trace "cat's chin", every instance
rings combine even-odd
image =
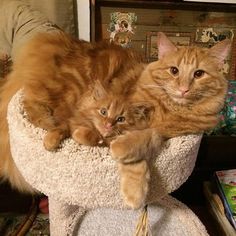
[[[108,131],[105,129],[101,128],[100,127],[99,132],[104,139],[110,138],[114,138],[112,137],[117,136],[117,134],[112,130],[113,131]]]
[[[109,138],[111,138],[115,136],[113,133],[107,132],[108,133],[104,132],[100,134],[102,135],[102,137],[106,139]]]
[[[189,103],[189,100],[185,98],[181,97],[171,97],[171,99],[172,99],[174,103],[176,103],[180,105],[185,105]]]
[[[105,138],[109,138],[107,137],[111,136],[111,133],[106,131],[104,128],[98,127],[97,128],[97,129],[102,137]]]

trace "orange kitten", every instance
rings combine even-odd
[[[218,122],[218,114],[223,106],[227,88],[227,81],[220,72],[220,68],[227,56],[230,46],[230,40],[225,40],[217,44],[211,48],[187,47],[176,47],[163,33],[159,33],[158,40],[159,60],[148,65],[140,77],[132,100],[143,102],[150,102],[155,108],[151,120],[150,128],[143,131],[132,131],[120,136],[115,140],[111,142],[111,153],[114,158],[122,163],[127,163],[146,159],[152,156],[156,150],[160,149],[161,142],[161,138],[168,138],[190,134],[199,134],[215,127]],[[128,199],[129,205],[135,208],[140,207],[144,202],[148,189],[141,191],[143,187],[135,184],[134,189],[126,187],[124,194]],[[142,195],[135,194],[138,190]]]
[[[129,130],[143,129],[148,127],[150,120],[151,112],[153,112],[153,108],[149,104],[127,103],[128,94],[116,94],[113,92],[106,91],[100,82],[96,81],[95,85],[92,91],[88,91],[84,97],[78,103],[73,116],[70,120],[70,125],[72,137],[80,144],[91,146],[105,145],[109,145],[110,141]]]

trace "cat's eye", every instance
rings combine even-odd
[[[123,123],[125,121],[125,117],[124,116],[120,116],[118,117],[117,117],[116,121],[121,123],[122,121]]]
[[[203,76],[205,72],[202,70],[198,70],[194,72],[194,78],[199,78]]]
[[[177,67],[172,67],[171,66],[170,71],[172,75],[177,75],[179,71]]]
[[[101,108],[100,110],[100,114],[104,116],[108,115],[107,114],[107,109],[105,108]]]

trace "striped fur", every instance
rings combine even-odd
[[[0,87],[0,178],[9,180],[11,185],[21,191],[34,192],[31,186],[26,183],[17,169],[10,153],[8,128],[6,117],[7,107],[11,98],[19,89],[24,88],[24,106],[30,120],[34,125],[46,129],[48,132],[44,139],[44,144],[47,150],[53,150],[58,147],[63,138],[70,136],[69,121],[73,114],[77,103],[86,93],[89,89],[93,88],[95,81],[99,80],[105,88],[118,94],[122,92],[126,94],[137,80],[143,69],[142,59],[135,53],[130,50],[123,49],[122,47],[102,42],[93,44],[78,40],[67,35],[61,32],[52,33],[40,34],[31,39],[21,50],[15,59],[12,72],[8,77],[7,81]]]
[[[111,142],[111,151],[113,158],[127,165],[127,168],[120,168],[122,184],[121,188],[122,194],[130,207],[137,208],[143,205],[148,191],[149,171],[146,160],[154,156],[160,151],[163,139],[190,134],[200,134],[215,127],[218,122],[219,117],[219,113],[223,106],[227,88],[227,81],[221,73],[219,69],[227,55],[230,47],[230,41],[226,40],[219,43],[210,49],[194,47],[184,47],[178,48],[171,43],[163,33],[160,33],[158,38],[159,60],[148,65],[140,77],[136,86],[136,90],[133,95],[132,100],[138,102],[144,102],[149,103],[154,107],[149,128],[144,130],[139,130],[128,132],[124,135],[117,137],[117,139]],[[139,169],[133,177],[132,188],[126,185],[130,185],[130,165],[134,167],[137,166],[143,166],[143,170]]]

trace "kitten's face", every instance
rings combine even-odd
[[[211,49],[206,49],[194,47],[187,47],[177,48],[173,45],[168,50],[160,53],[160,60],[149,65],[148,67],[152,80],[148,86],[155,88],[162,89],[169,97],[173,101],[180,104],[187,104],[194,103],[208,97],[217,96],[218,93],[226,90],[226,81],[219,72],[219,66],[220,62],[217,58],[219,57],[222,60],[226,53],[219,50],[224,50],[224,46],[216,48],[216,46]],[[162,51],[162,48],[158,49]]]
[[[97,103],[93,110],[92,122],[97,129],[104,138],[113,137],[121,134],[125,131],[135,129],[141,129],[147,127],[149,120],[149,115],[151,108],[144,106],[131,105],[126,103],[123,99],[112,98],[100,100],[95,103]]]

